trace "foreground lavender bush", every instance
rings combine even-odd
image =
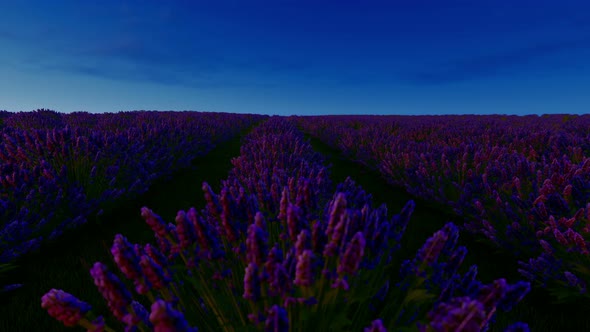
[[[404,328],[417,331],[477,331],[485,329],[498,310],[508,310],[529,291],[529,283],[509,285],[502,278],[487,286],[476,280],[477,269],[473,266],[464,276],[458,272],[467,249],[457,247],[458,229],[451,222],[431,237],[413,259],[403,263],[396,284],[384,277],[396,272],[391,262],[415,205],[409,201],[399,214],[388,219],[386,207],[373,208],[370,196],[349,180],[339,186],[335,193],[329,197],[326,174],[316,160],[304,160],[314,154],[288,123],[273,118],[250,136],[243,149],[248,155],[234,161],[234,168],[218,196],[206,182],[202,187],[208,205],[199,212],[194,208],[178,212],[174,224],[169,224],[148,208],[142,208],[142,216],[155,234],[158,246],[130,244],[121,234],[116,236],[111,252],[120,271],[130,280],[141,297],[137,302],[121,281],[102,263],[94,263],[91,273],[111,312],[128,330],[193,331],[195,325],[205,331],[361,331],[381,331]],[[88,306],[68,295],[60,295],[67,300],[51,302],[50,314],[68,324],[78,323],[91,331],[109,330],[103,319],[91,315]],[[269,165],[281,165],[270,170],[260,164],[270,157]],[[152,302],[150,314],[141,303]],[[63,292],[51,290],[47,298]],[[282,136],[295,142],[286,144]]]

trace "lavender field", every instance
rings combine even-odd
[[[588,269],[588,134],[587,116],[507,117],[496,116],[388,117],[363,116],[293,117],[186,112],[127,112],[112,114],[62,113],[42,110],[26,113],[2,113],[2,140],[0,144],[1,196],[2,300],[0,330],[25,331],[41,327],[45,331],[59,331],[69,326],[94,331],[517,331],[586,330],[590,321],[567,308],[589,302],[586,290],[590,277]],[[233,153],[226,142],[235,142]]]

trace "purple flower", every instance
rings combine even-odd
[[[313,224],[312,229],[312,247],[314,252],[320,252],[322,248],[324,248],[327,239],[322,226],[322,222],[320,220],[316,220]]]
[[[461,265],[467,253],[467,248],[463,246],[460,246],[455,250],[449,258],[445,267],[445,273],[450,277],[455,274],[458,269]]]
[[[278,220],[285,221],[286,221],[287,215],[287,210],[290,203],[289,202],[289,197],[288,188],[285,187],[282,192],[282,194],[280,202],[280,206],[279,215],[277,216]]]
[[[141,323],[145,324],[149,327],[151,327],[149,320],[149,314],[147,310],[137,301],[131,302],[132,312],[126,315],[123,321],[127,326],[127,330],[135,330],[131,327],[135,327]]]
[[[539,242],[544,251],[548,254],[551,255],[553,254],[553,249],[550,244],[546,241],[542,239],[538,241]]]
[[[498,308],[502,310],[507,311],[511,310],[514,305],[521,301],[526,294],[530,291],[531,287],[529,282],[520,281],[515,284],[510,286],[509,287],[506,293],[497,305]]]
[[[493,312],[498,303],[502,300],[508,289],[508,285],[505,279],[497,279],[499,280],[494,280],[492,284],[481,287],[478,295],[477,300],[484,305],[485,310],[488,312]]]
[[[292,289],[292,280],[290,275],[287,270],[283,264],[276,264],[274,269],[269,275],[268,284],[269,282],[269,292],[271,296],[281,296]]]
[[[530,330],[528,324],[522,322],[519,322],[512,324],[506,328],[504,332],[530,332]]]
[[[266,229],[266,223],[263,214],[259,211],[258,211],[255,216],[255,224],[260,228],[264,230]]]
[[[293,284],[300,286],[307,287],[311,285],[313,281],[312,270],[312,266],[311,262],[313,254],[311,250],[304,250],[302,254],[298,256],[296,268],[296,276]]]
[[[164,238],[168,235],[167,231],[168,229],[165,222],[162,219],[162,218],[155,214],[153,211],[146,207],[141,207],[141,215],[147,223],[157,236]]]
[[[149,319],[153,324],[155,332],[198,332],[197,328],[190,327],[183,314],[172,307],[172,305],[162,300],[158,300],[152,304]]]
[[[264,230],[254,223],[248,227],[246,243],[246,254],[247,262],[254,263],[258,266],[262,266],[264,258],[267,254],[268,249],[267,242],[268,236]]]
[[[95,284],[100,292],[107,302],[109,308],[115,317],[121,321],[123,321],[124,317],[128,314],[127,307],[132,304],[132,299],[131,295],[117,276],[110,272],[106,266],[100,262],[96,262],[91,269],[90,272]]]
[[[222,208],[220,204],[218,196],[214,193],[212,189],[207,182],[203,182],[202,187],[207,205],[208,210],[215,218],[219,218],[220,215],[222,211]]]
[[[565,271],[564,274],[565,278],[569,285],[573,287],[577,287],[580,289],[580,293],[585,293],[586,291],[586,286],[584,282],[579,278],[569,271]]]
[[[273,305],[268,311],[268,315],[265,324],[265,332],[289,332],[289,324],[288,320],[287,311],[283,308],[277,305]]]
[[[103,332],[105,328],[105,322],[103,317],[101,316],[100,316],[95,319],[95,320],[91,322],[91,326],[88,328],[87,332]]]
[[[146,244],[144,248],[145,252],[153,261],[159,265],[164,268],[168,266],[168,261],[167,259],[159,250],[148,243],[149,244]]]
[[[558,243],[564,246],[569,246],[569,243],[566,237],[560,232],[558,228],[554,228],[553,231],[554,236]]]
[[[156,291],[164,288],[170,283],[171,279],[161,266],[156,263],[147,255],[143,255],[140,260],[140,265],[145,276],[145,277],[153,287]]]
[[[244,282],[244,290],[243,298],[256,302],[261,296],[260,291],[260,282],[258,274],[258,268],[256,264],[251,262],[248,265],[245,271]]]
[[[347,246],[343,256],[340,257],[339,264],[337,270],[338,274],[352,274],[356,273],[361,262],[363,258],[365,246],[365,240],[362,232],[357,232]]]
[[[196,238],[195,230],[193,225],[187,218],[185,211],[179,210],[175,219],[176,225],[176,233],[180,242],[180,247],[184,250],[188,248],[195,242]]]
[[[147,283],[144,276],[143,276],[139,262],[139,258],[136,254],[134,246],[129,243],[125,237],[120,234],[116,234],[113,246],[112,245],[111,252],[115,261],[122,273],[129,279],[133,281],[137,292],[140,294],[145,294],[149,291],[150,287],[149,283]]]
[[[91,310],[91,305],[79,300],[72,295],[61,290],[52,289],[41,298],[41,306],[48,311],[49,315],[63,323],[65,326],[70,327],[76,326],[84,317],[87,312]]]
[[[416,263],[421,264],[431,265],[435,262],[445,246],[448,237],[447,233],[443,230],[439,230],[432,235],[425,243],[423,246],[418,252],[416,256]]]
[[[342,238],[343,238],[346,227],[350,219],[348,214],[345,209],[340,215],[340,219],[336,226],[335,226],[333,230],[328,237],[329,240],[327,245],[325,247],[323,253],[324,256],[329,257],[336,255],[339,251],[341,243]]]
[[[294,244],[297,240],[297,237],[302,226],[303,211],[297,206],[293,204],[289,204],[287,211],[287,225],[289,237]]]
[[[331,207],[330,212],[330,216],[327,227],[326,231],[326,235],[330,238],[334,229],[341,220],[342,219],[342,215],[345,211],[347,204],[346,197],[344,193],[337,193],[335,199],[330,202]]]
[[[441,303],[433,310],[428,314],[428,318],[431,322],[430,325],[434,331],[441,332],[461,332],[480,331],[486,323],[486,312],[484,306],[481,302],[472,299],[468,297],[458,297],[453,299],[446,303]]]
[[[374,320],[369,327],[363,329],[364,332],[387,332],[387,330],[383,324],[382,320],[380,319],[376,319],[378,320]]]
[[[302,254],[304,250],[309,249],[311,249],[311,236],[308,230],[304,229],[298,234],[297,239],[295,246],[296,250],[296,256],[298,257]]]

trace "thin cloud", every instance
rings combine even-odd
[[[590,38],[584,38],[584,39],[537,44],[528,47],[501,53],[479,56],[444,63],[433,69],[426,71],[420,71],[410,72],[402,74],[402,78],[417,84],[429,85],[433,85],[480,79],[503,74],[520,66],[523,66],[543,57],[568,51],[581,50],[590,49]]]

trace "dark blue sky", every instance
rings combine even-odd
[[[35,1],[1,0],[0,8],[0,109],[19,111],[47,108],[63,111],[115,112],[122,110],[191,110],[275,114],[507,114],[590,113],[590,1],[449,0],[333,1],[284,0],[202,1],[101,1],[99,6],[88,1],[41,0]]]

